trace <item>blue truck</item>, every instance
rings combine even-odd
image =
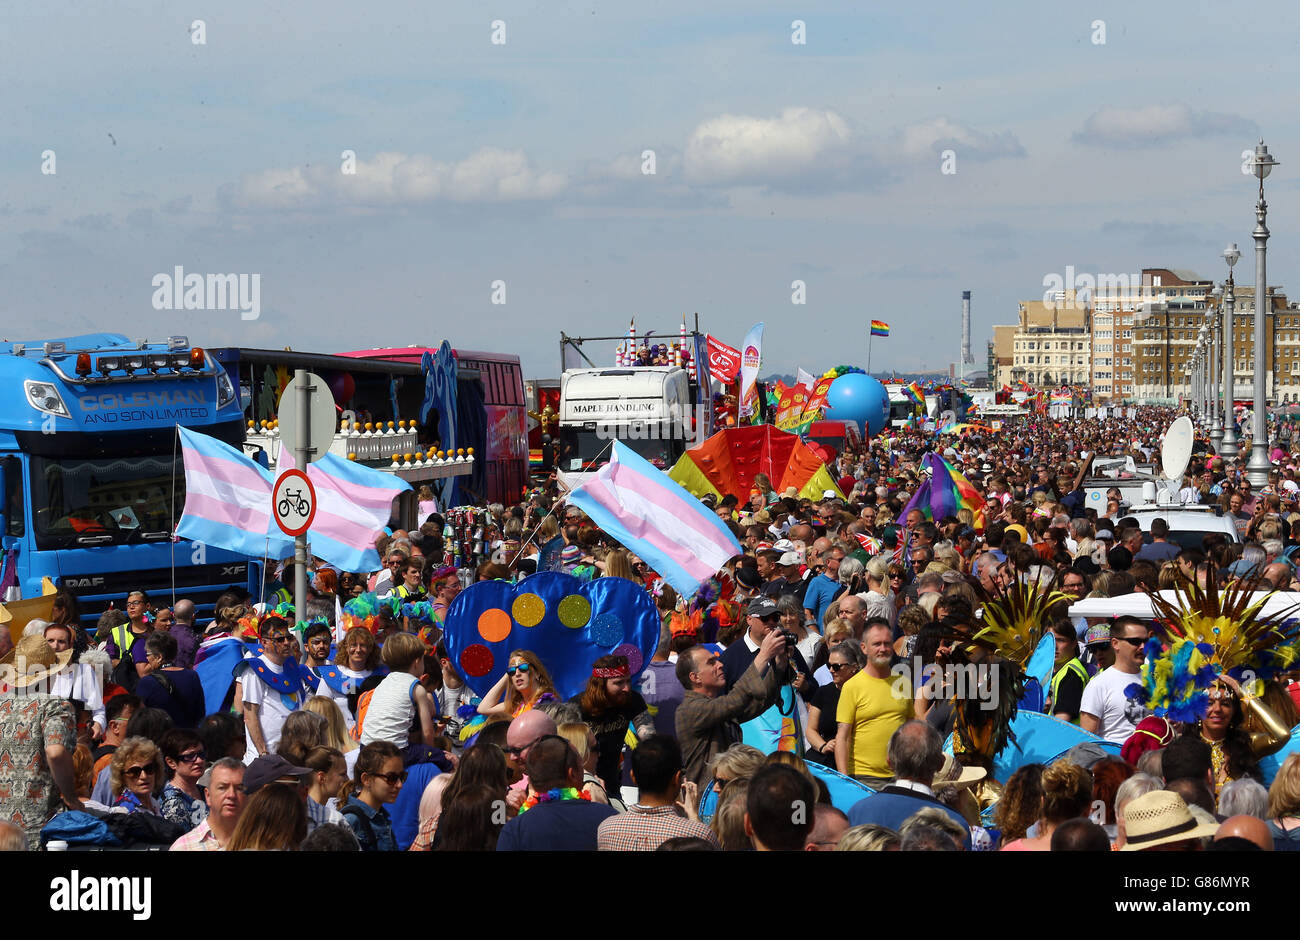
[[[259,593],[262,562],[208,546],[172,540],[185,503],[185,481],[176,428],[179,424],[240,447],[245,431],[238,394],[222,366],[201,347],[192,346],[185,336],[172,336],[164,343],[135,343],[118,334],[99,333],[45,341],[0,343],[0,376],[17,397],[0,410],[0,482],[4,495],[0,528],[6,574],[12,565],[23,597],[40,596],[43,577],[77,596],[84,621],[91,622],[111,604],[121,607],[129,590],[146,590],[155,601],[170,604],[174,597],[189,597],[205,612],[220,593],[234,586]]]

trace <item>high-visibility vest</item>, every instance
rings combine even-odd
[[[1068,673],[1073,672],[1079,677],[1084,686],[1088,683],[1089,677],[1086,670],[1076,657],[1069,661],[1056,672],[1051,681],[1050,688],[1051,703],[1048,710],[1050,714],[1056,711],[1057,694],[1059,686]],[[1070,723],[1079,725],[1079,716],[1077,713]]]
[[[129,622],[113,628],[110,635],[119,652],[119,658],[125,658],[133,646],[138,636],[144,636],[148,634],[138,635],[131,631]]]

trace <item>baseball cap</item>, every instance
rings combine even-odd
[[[748,616],[755,616],[764,617],[779,613],[778,605],[769,597],[765,596],[752,600],[747,608],[746,612]]]
[[[796,552],[790,551],[786,551],[775,563],[779,566],[797,566],[801,564],[800,556]]]
[[[835,499],[839,498],[839,494],[838,494],[833,490],[824,490],[822,496],[822,500]]]
[[[302,777],[312,774],[311,769],[294,765],[278,754],[259,756],[248,765],[243,780],[243,787],[246,793],[251,794],[266,784],[272,783],[283,777]]]

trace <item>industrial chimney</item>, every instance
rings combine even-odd
[[[961,360],[963,366],[975,364],[971,350],[970,339],[970,300],[971,292],[967,290],[962,292],[962,327]]]

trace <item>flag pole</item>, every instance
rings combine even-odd
[[[871,373],[871,363],[872,341],[874,334],[869,324],[868,354],[867,373],[869,377]]]

